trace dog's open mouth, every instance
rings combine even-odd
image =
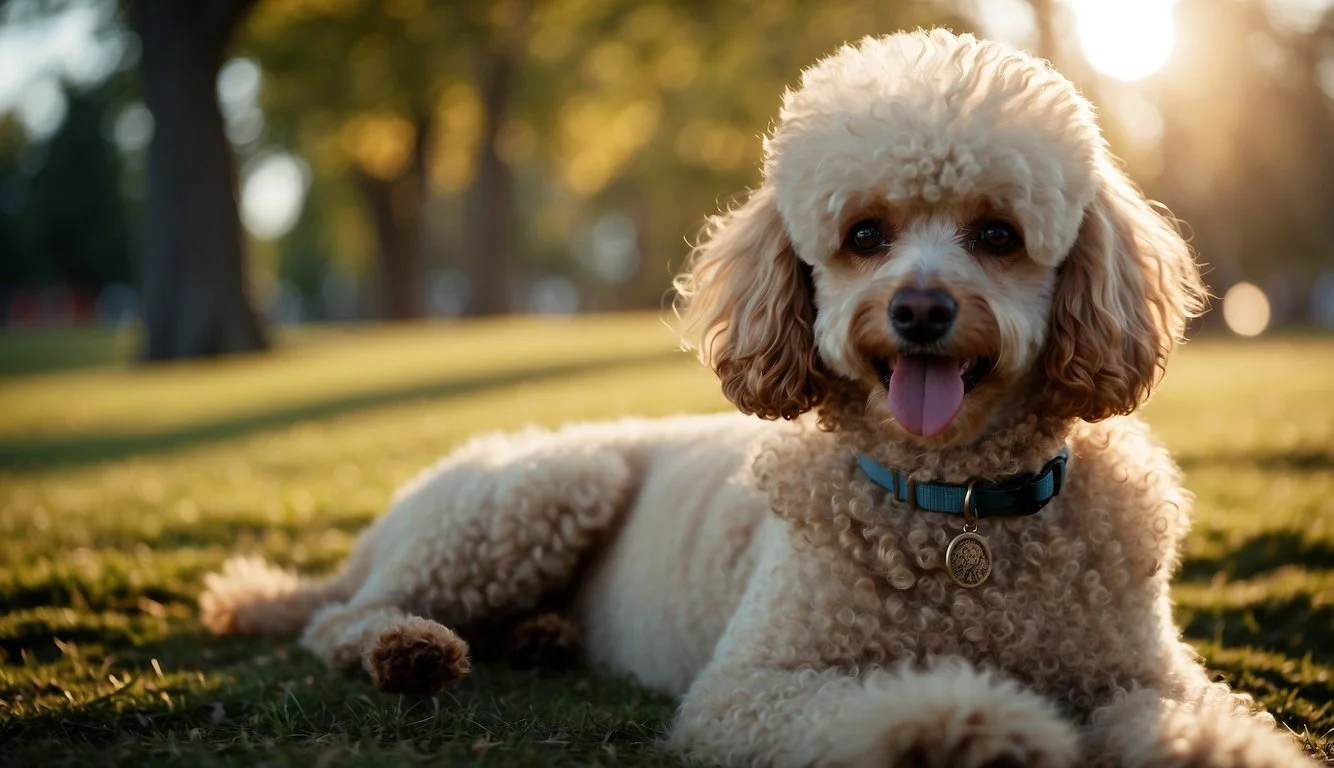
[[[961,407],[963,397],[974,389],[995,366],[994,359],[982,357],[967,359],[929,355],[903,355],[892,362],[887,359],[876,359],[875,365],[887,393],[889,408],[900,425],[915,435],[929,437],[938,434],[947,428]]]

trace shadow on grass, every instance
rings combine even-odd
[[[1224,646],[1261,648],[1297,658],[1309,655],[1313,661],[1323,664],[1334,664],[1334,606],[1317,603],[1310,594],[1300,594],[1276,599],[1272,598],[1244,606],[1197,610],[1181,609],[1184,635],[1195,640],[1213,640]]]
[[[472,764],[485,754],[487,765],[584,765],[602,763],[663,766],[679,764],[656,748],[674,711],[672,699],[642,689],[627,679],[581,670],[560,673],[478,664],[458,688],[428,700],[377,694],[360,669],[351,674],[333,673],[291,641],[207,637],[178,623],[169,635],[151,643],[114,649],[114,673],[130,682],[118,692],[88,701],[90,686],[99,675],[104,690],[107,670],[91,663],[74,670],[68,656],[36,675],[16,676],[0,693],[46,699],[46,705],[0,722],[0,750],[20,764],[50,761],[78,764],[200,765],[271,764],[320,765],[332,754],[369,766],[416,764],[432,757],[437,764]],[[65,700],[59,695],[72,688],[76,695]]]
[[[460,396],[502,387],[603,370],[614,370],[669,361],[681,355],[676,350],[616,358],[564,363],[464,378],[441,380],[386,389],[158,431],[81,435],[64,438],[0,443],[0,469],[38,469],[84,464],[136,455],[160,453],[290,425],[301,421],[326,418],[417,399]]]
[[[1269,700],[1268,707],[1286,725],[1298,733],[1308,727],[1316,737],[1322,735],[1317,724],[1326,720],[1328,713],[1334,712],[1334,680],[1325,675],[1313,659],[1309,665],[1297,659],[1250,649],[1228,649],[1224,659],[1208,645],[1200,649],[1212,677],[1253,695],[1262,701]]]
[[[1296,531],[1269,531],[1251,537],[1238,547],[1228,548],[1223,555],[1212,557],[1189,557],[1183,560],[1178,580],[1189,582],[1208,582],[1220,573],[1225,574],[1229,580],[1246,579],[1289,565],[1295,565],[1310,569],[1334,568],[1334,547],[1326,542],[1306,537]]]
[[[149,600],[164,604],[176,601],[193,601],[193,592],[189,589],[194,585],[138,585],[123,579],[113,579],[96,583],[66,579],[56,577],[29,584],[9,585],[0,592],[0,598],[5,606],[7,617],[24,610],[43,608],[70,608],[79,611],[110,611],[132,608],[141,600]]]
[[[1287,450],[1275,449],[1265,449],[1242,451],[1224,449],[1203,454],[1184,453],[1175,457],[1182,470],[1189,472],[1196,469],[1223,466],[1244,466],[1271,472],[1311,472],[1334,469],[1334,451],[1312,447]]]

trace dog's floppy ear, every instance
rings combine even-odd
[[[676,279],[676,309],[683,322],[683,337],[698,344],[699,357],[719,375],[725,396],[743,412],[769,419],[793,419],[820,403],[825,394],[825,378],[815,350],[813,294],[809,269],[795,254],[774,203],[772,191],[766,186],[754,191],[743,205],[709,220],[690,258],[687,271]]]
[[[1101,182],[1095,199],[1086,211],[1076,243],[1059,269],[1043,363],[1049,407],[1057,415],[1094,421],[1133,411],[1147,399],[1164,369],[1169,354],[1182,337],[1187,320],[1201,313],[1207,295],[1191,252],[1173,222],[1156,212],[1109,158],[1099,162]]]

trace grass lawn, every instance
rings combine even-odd
[[[377,694],[362,677],[333,675],[293,644],[208,638],[193,621],[201,575],[235,552],[256,552],[307,572],[330,569],[346,554],[358,530],[382,510],[394,487],[472,433],[536,423],[723,408],[713,377],[674,349],[671,335],[654,315],[555,321],[517,320],[375,329],[306,331],[286,337],[280,351],[260,357],[138,369],[123,367],[125,338],[113,335],[0,336],[0,765],[400,764],[429,758],[440,763],[673,765],[652,748],[672,715],[674,702],[598,673],[541,674],[482,667],[455,692],[419,702]],[[1175,590],[1179,619],[1210,665],[1234,685],[1253,693],[1324,758],[1334,757],[1334,338],[1247,342],[1201,339],[1181,353],[1147,415],[1179,458],[1200,501]]]

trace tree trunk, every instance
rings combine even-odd
[[[470,203],[474,209],[468,217],[469,234],[466,240],[471,261],[470,268],[471,295],[467,312],[472,315],[502,314],[510,310],[511,289],[510,272],[513,259],[513,173],[507,162],[499,154],[499,139],[513,88],[514,76],[520,62],[529,4],[521,1],[517,6],[511,23],[501,28],[496,39],[484,47],[479,56],[479,78],[484,109],[484,128],[477,161],[477,176],[471,190]]]
[[[146,344],[142,355],[150,361],[251,351],[266,347],[265,335],[250,302],[238,208],[236,171],[216,96],[216,80],[230,37],[254,0],[140,0],[134,20],[142,43],[141,71],[145,101],[154,118],[154,137],[148,152],[147,229],[141,281]]]
[[[413,151],[408,164],[398,176],[387,180],[376,177],[359,168],[354,171],[357,184],[370,210],[377,241],[377,256],[374,280],[374,311],[377,317],[389,320],[407,320],[426,316],[426,263],[423,240],[424,211],[427,200],[427,160],[432,133],[432,123],[428,112],[424,111],[414,119],[415,134]]]

